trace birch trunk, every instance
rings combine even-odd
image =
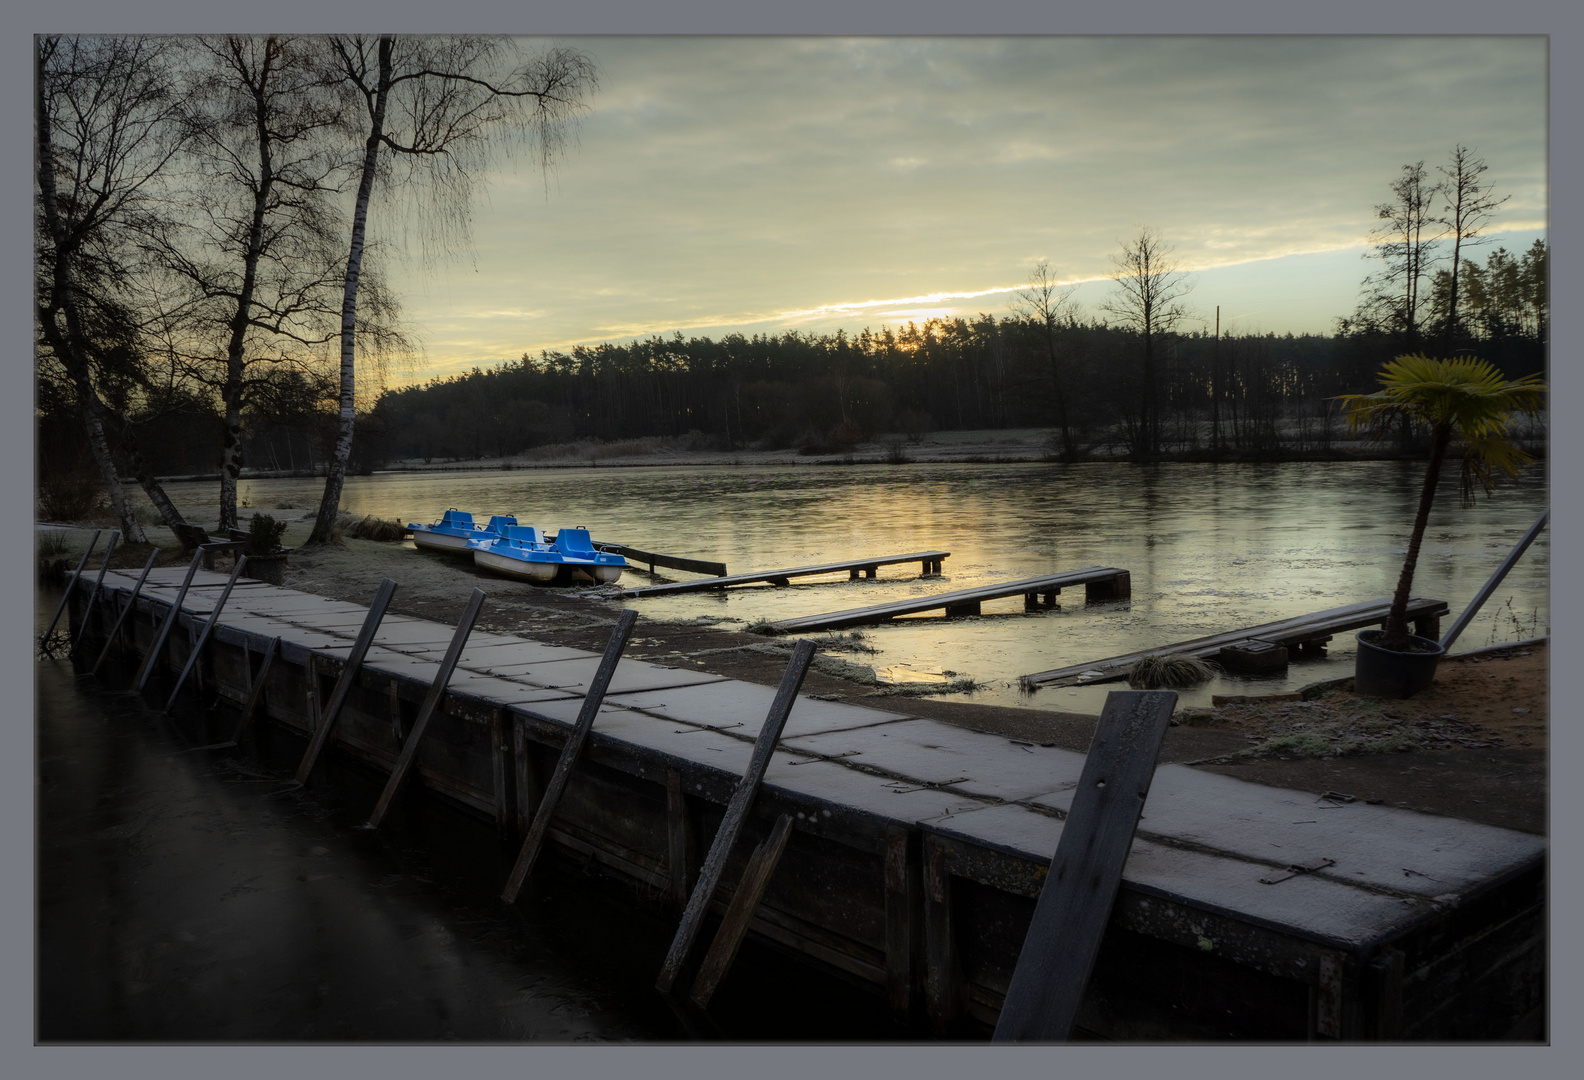
[[[350,247],[344,283],[341,329],[340,399],[336,442],[331,460],[327,464],[326,483],[314,527],[309,538],[311,545],[329,541],[339,508],[339,502],[350,457],[355,423],[355,335],[357,295],[364,249],[367,216],[383,129],[386,106],[391,80],[393,39],[386,35],[380,37],[378,49],[379,73],[354,213]]]

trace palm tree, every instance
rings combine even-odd
[[[1510,382],[1490,363],[1474,357],[1435,359],[1418,354],[1401,356],[1385,365],[1380,374],[1382,389],[1373,394],[1341,395],[1352,432],[1362,428],[1382,436],[1402,418],[1428,426],[1431,437],[1430,457],[1409,544],[1380,645],[1393,650],[1406,650],[1410,642],[1406,612],[1419,553],[1444,460],[1455,444],[1462,449],[1461,487],[1464,505],[1471,505],[1475,484],[1491,492],[1496,471],[1511,477],[1532,458],[1509,438],[1509,422],[1515,414],[1533,415],[1543,409],[1546,386],[1534,375]]]

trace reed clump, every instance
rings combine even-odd
[[[1220,671],[1215,664],[1190,655],[1173,653],[1148,655],[1136,662],[1128,674],[1128,684],[1135,689],[1175,689],[1199,686],[1213,678]]]
[[[404,538],[405,530],[399,520],[388,520],[365,514],[361,519],[351,522],[344,530],[345,535],[360,539],[383,542],[399,542]]]

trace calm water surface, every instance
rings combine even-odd
[[[1271,464],[1079,464],[614,468],[391,474],[348,478],[344,508],[405,521],[434,521],[450,506],[480,514],[507,513],[539,526],[585,525],[598,537],[657,551],[724,561],[732,573],[937,548],[950,551],[942,578],[919,580],[916,563],[882,569],[877,580],[824,579],[787,588],[758,587],[628,602],[656,618],[706,621],[726,626],[830,611],[1097,565],[1130,570],[1131,602],[1085,606],[1076,591],[1055,611],[1024,614],[1019,596],[987,603],[980,618],[913,617],[863,631],[876,654],[858,658],[908,679],[951,671],[980,681],[972,701],[1097,712],[1108,687],[1020,692],[1016,676],[1391,595],[1422,480],[1422,466],[1409,462]],[[1468,509],[1460,508],[1453,467],[1445,477],[1418,565],[1414,591],[1461,610],[1548,501],[1544,462]],[[1548,533],[1543,533],[1459,642],[1460,649],[1548,632]],[[1342,634],[1323,658],[1295,662],[1284,676],[1220,679],[1183,697],[1186,704],[1207,701],[1211,693],[1294,687],[1351,671],[1353,639]],[[316,507],[320,480],[245,480],[241,496],[259,510]],[[204,521],[213,518],[216,483],[173,484],[172,497]],[[649,576],[637,571],[623,581],[645,584]]]

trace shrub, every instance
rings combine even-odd
[[[250,521],[250,525],[244,548],[244,554],[251,558],[267,556],[277,553],[280,546],[280,540],[287,526],[286,521],[278,521],[268,514],[254,513]]]

